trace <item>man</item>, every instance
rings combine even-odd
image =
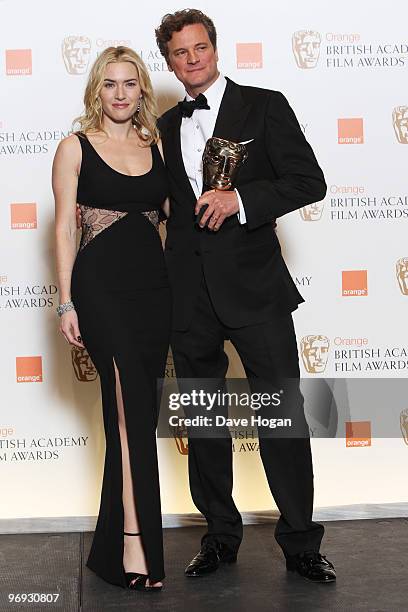
[[[238,85],[220,75],[217,66],[216,32],[212,21],[197,9],[187,9],[165,16],[156,31],[156,39],[169,68],[186,88],[186,99],[165,113],[160,121],[164,154],[169,175],[171,198],[165,251],[174,300],[174,329],[171,345],[178,378],[224,379],[229,362],[224,351],[224,339],[231,339],[249,377],[266,380],[299,377],[298,355],[291,313],[302,301],[283,260],[274,228],[276,218],[323,198],[326,191],[324,177],[291,109],[283,95],[277,92]],[[336,578],[333,565],[318,553],[324,528],[311,520],[313,504],[313,477],[309,437],[260,439],[260,452],[270,488],[281,513],[274,534],[284,553],[288,570],[296,571],[312,581],[333,582]],[[189,438],[189,472],[191,493],[195,504],[207,520],[208,530],[202,539],[202,548],[185,570],[186,576],[200,576],[217,569],[222,562],[235,562],[242,537],[242,520],[232,498],[232,450],[230,437]],[[248,159],[240,171],[234,190],[222,192],[211,190],[202,194],[202,154],[207,139],[212,135],[236,142],[247,142]],[[198,224],[195,220],[205,203],[207,207]]]

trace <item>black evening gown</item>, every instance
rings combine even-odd
[[[164,578],[162,527],[156,440],[156,428],[158,415],[157,394],[157,378],[163,378],[169,341],[171,313],[171,297],[158,226],[161,206],[167,194],[166,171],[157,145],[151,146],[152,166],[150,171],[140,176],[129,176],[114,170],[99,155],[85,136],[79,133],[82,152],[82,159],[77,196],[82,211],[82,239],[72,272],[71,293],[78,316],[82,339],[100,375],[106,448],[103,480],[99,514],[87,566],[109,583],[126,586],[123,564],[124,512],[122,498],[122,461],[117,408],[114,363],[118,369],[123,399],[129,455],[137,515],[150,578],[154,582]]]

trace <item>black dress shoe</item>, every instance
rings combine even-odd
[[[336,573],[333,564],[318,552],[308,551],[294,556],[286,557],[286,567],[288,571],[294,571],[312,582],[323,583],[331,583],[336,581]]]
[[[225,544],[214,543],[208,544],[203,543],[200,552],[195,556],[185,569],[185,575],[191,577],[197,577],[216,571],[218,568],[220,563],[234,563],[237,559],[237,553],[228,548]]]

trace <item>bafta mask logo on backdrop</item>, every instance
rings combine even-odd
[[[305,221],[317,221],[321,219],[324,208],[324,202],[323,201],[314,203],[305,206],[299,210],[300,216]]]
[[[316,67],[319,59],[321,42],[321,36],[319,32],[311,30],[300,30],[293,33],[292,38],[292,48],[297,66],[302,69],[310,69]]]
[[[37,229],[37,207],[36,203],[10,203],[11,229]]]
[[[408,445],[408,409],[405,409],[401,411],[400,416],[400,426],[403,438],[406,445]]]
[[[354,270],[352,271],[342,271],[342,296],[368,296],[368,291],[367,270]]]
[[[345,422],[346,434],[346,447],[366,447],[371,446],[371,421],[359,421],[351,422]]]
[[[338,118],[338,144],[364,144],[364,133],[363,118]]]
[[[5,50],[6,58],[6,75],[11,76],[32,75],[32,53],[31,49],[20,49],[16,50]]]
[[[302,338],[300,345],[302,359],[305,370],[309,373],[315,374],[324,372],[327,364],[330,343],[329,338],[323,335],[309,335]]]
[[[42,356],[32,356],[30,357],[16,357],[16,380],[18,383],[37,382],[43,382],[42,365]]]
[[[91,49],[91,39],[85,36],[68,36],[62,40],[62,55],[66,69],[69,74],[78,75],[84,74],[87,70],[89,64]]]
[[[256,43],[237,43],[236,46],[237,68],[240,69],[259,69],[263,67],[263,57],[262,42]]]
[[[399,286],[402,294],[404,295],[408,295],[408,257],[404,257],[397,260],[396,265],[396,274]]]
[[[72,345],[71,352],[71,356],[72,364],[77,380],[81,382],[88,382],[93,381],[97,378],[98,374],[96,369],[89,355],[86,350]]]
[[[399,143],[404,144],[408,144],[408,106],[398,106],[393,109],[392,117],[393,125],[396,136]]]
[[[178,452],[182,455],[188,455],[188,444],[187,429],[182,426],[174,426],[169,428],[172,433],[175,440],[176,445]]]

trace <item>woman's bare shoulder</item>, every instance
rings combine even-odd
[[[68,136],[62,139],[59,144],[57,148],[57,153],[64,155],[80,154],[81,146],[79,140],[80,136],[76,133],[73,133]]]
[[[68,171],[73,171],[78,176],[82,160],[82,150],[78,135],[73,133],[60,141],[55,154],[53,166],[55,170]]]

